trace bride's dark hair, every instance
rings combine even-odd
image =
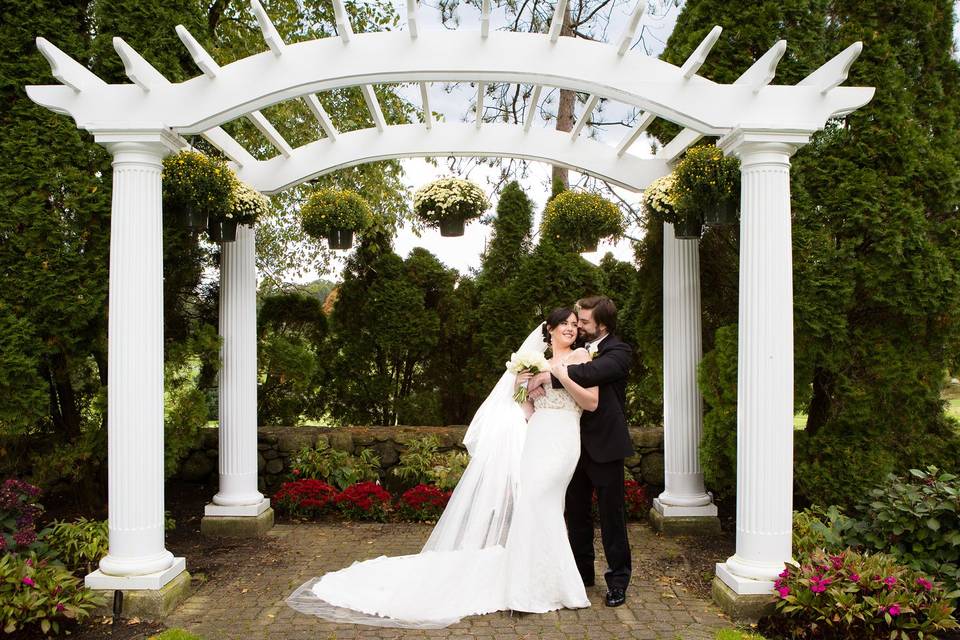
[[[554,309],[547,317],[542,327],[544,340],[549,346],[551,343],[551,337],[549,333],[550,330],[556,328],[562,322],[570,317],[570,315],[576,315],[572,308],[565,307]]]

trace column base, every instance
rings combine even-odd
[[[259,516],[270,507],[270,500],[267,498],[263,498],[258,502],[253,504],[241,505],[222,505],[214,503],[209,503],[205,505],[204,516],[226,517],[230,516],[239,517],[252,517]]]
[[[201,521],[201,534],[207,537],[223,537],[246,538],[261,537],[274,526],[274,510],[268,507],[258,515],[240,516],[205,516]]]
[[[652,526],[658,531],[666,535],[681,535],[704,536],[718,535],[722,532],[716,506],[712,504],[693,507],[681,507],[663,504],[657,497],[654,501],[649,513],[649,519]]]
[[[161,571],[142,575],[122,576],[116,576],[105,574],[102,570],[98,569],[89,574],[85,578],[84,583],[87,588],[95,590],[159,590],[172,581],[180,574],[185,572],[185,557],[176,557],[170,567]]]
[[[739,594],[718,576],[713,579],[711,593],[714,603],[724,611],[733,621],[744,622],[755,622],[764,616],[772,614],[775,609],[776,597],[771,594],[762,595],[758,594]],[[721,565],[718,564],[718,573]]]
[[[183,601],[191,595],[191,575],[186,571],[182,571],[160,589],[136,589],[130,590],[120,589],[123,593],[121,615],[126,618],[139,617],[152,620],[161,619],[168,615]],[[95,588],[94,593],[100,596],[102,604],[93,611],[94,615],[113,616],[113,606],[114,590]]]

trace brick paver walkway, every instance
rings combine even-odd
[[[587,590],[592,604],[589,609],[565,610],[542,615],[499,613],[468,618],[444,630],[407,630],[336,624],[292,611],[283,601],[294,588],[313,577],[380,554],[399,555],[418,552],[430,532],[428,525],[402,524],[333,523],[321,524],[278,525],[270,533],[262,559],[239,567],[233,575],[221,575],[202,585],[164,621],[168,626],[184,628],[208,640],[233,640],[371,638],[419,637],[482,640],[541,639],[545,640],[630,638],[680,640],[713,640],[717,629],[732,626],[711,603],[693,595],[669,577],[644,574],[643,566],[658,558],[676,558],[682,549],[676,541],[659,537],[643,524],[630,524],[630,535],[635,567],[627,604],[616,609],[603,606],[604,589],[600,584]],[[598,578],[603,573],[598,564]]]

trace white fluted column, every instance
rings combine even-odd
[[[221,257],[220,317],[219,325],[222,341],[221,354],[222,364],[219,374],[219,491],[205,509],[205,516],[258,516],[269,508],[270,502],[257,489],[257,369],[255,232],[253,226],[239,225],[235,242],[223,243]]]
[[[99,563],[100,569],[85,577],[87,586],[96,589],[158,589],[184,570],[184,558],[174,558],[164,545],[164,376],[162,215],[161,176],[162,158],[177,146],[175,137],[163,132],[144,134],[97,134],[97,141],[107,147],[113,156],[113,181],[109,269],[108,388],[109,553]]]
[[[717,566],[717,576],[737,594],[770,594],[776,577],[791,558],[793,466],[793,319],[789,157],[809,139],[806,134],[788,134],[737,130],[720,140],[721,149],[740,158],[742,180],[741,193],[738,364],[736,554]]]
[[[699,460],[699,450],[702,433],[702,398],[697,385],[697,368],[702,357],[701,317],[699,263],[699,240],[677,239],[673,224],[664,223],[663,281],[663,355],[665,490],[654,501],[654,509],[665,519],[681,519],[688,523],[700,518],[709,518],[718,530],[717,510],[705,488]],[[690,532],[696,531],[696,527],[690,527]]]

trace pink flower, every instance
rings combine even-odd
[[[28,576],[26,576],[22,578],[22,583],[26,585],[31,587],[35,586],[35,581]]]
[[[823,578],[821,575],[817,574],[810,579],[810,590],[814,593],[821,593],[825,591],[828,586],[832,583],[832,579],[828,578]]]
[[[859,574],[855,573],[851,573],[849,576],[849,579],[854,582],[859,582],[860,578]]]
[[[790,592],[790,588],[784,585],[777,587],[776,590],[782,599],[784,599],[788,596]]]
[[[789,578],[791,574],[789,568],[785,568],[780,574],[778,574],[780,578]]]
[[[896,585],[897,579],[893,576],[889,576],[883,579],[883,583],[887,586],[888,589],[892,589]]]
[[[893,604],[885,608],[887,613],[894,617],[900,614],[900,608],[898,604]]]
[[[918,578],[916,582],[922,588],[926,591],[931,591],[933,586],[931,582],[924,578]]]
[[[61,603],[57,603],[56,608],[56,610],[59,614],[59,612],[63,612],[65,609],[64,605]]]
[[[844,559],[842,555],[840,556],[830,556],[830,559],[833,569],[837,570],[843,567],[843,561]]]

